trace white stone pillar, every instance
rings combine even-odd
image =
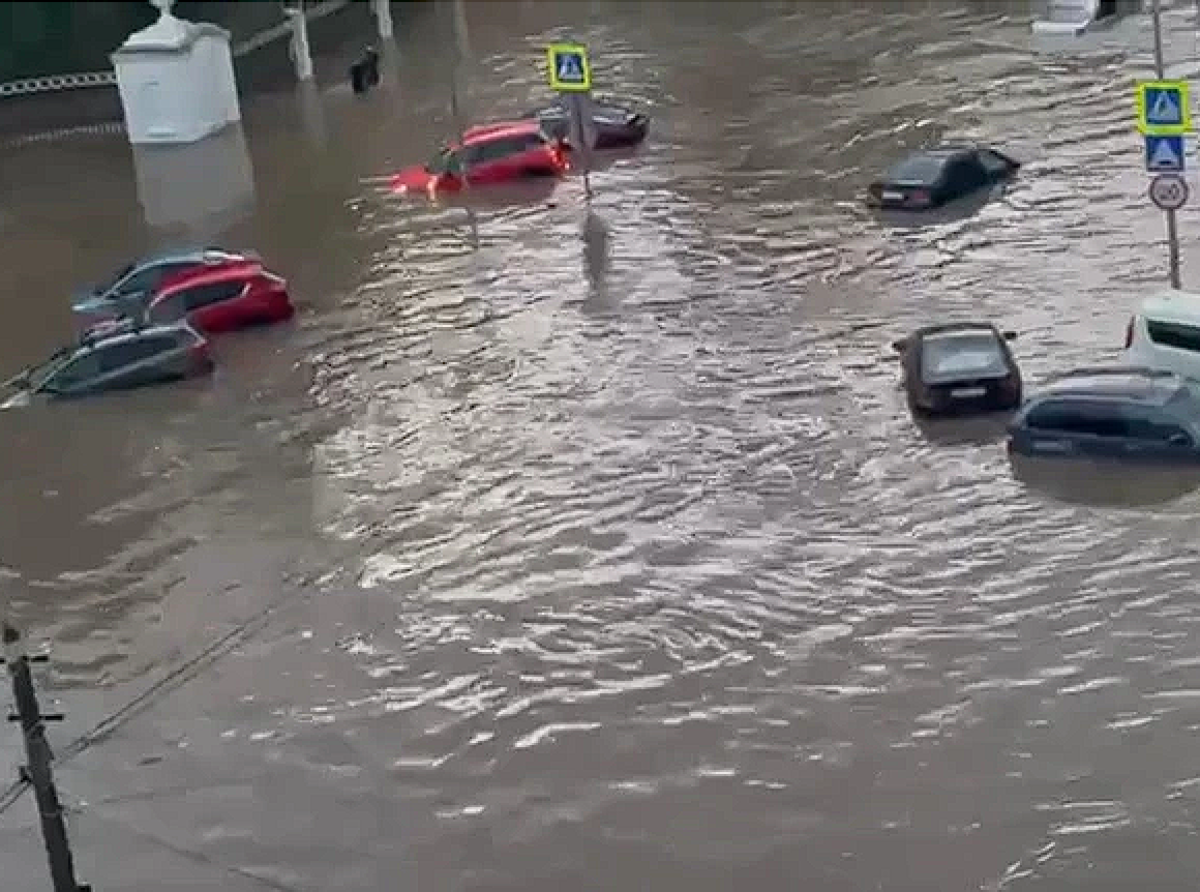
[[[372,10],[377,20],[378,33],[381,38],[388,39],[392,38],[394,31],[391,9],[390,0],[371,0]]]
[[[230,33],[214,24],[192,22],[176,18],[171,12],[172,0],[151,0],[160,11],[159,19],[149,27],[131,35],[111,56],[116,74],[129,139],[132,144],[190,143],[217,132],[241,118],[229,44]]]
[[[292,32],[290,40],[289,49],[295,68],[297,78],[301,81],[311,80],[313,76],[313,65],[307,31],[307,21],[303,9],[289,6],[284,10],[290,21]]]

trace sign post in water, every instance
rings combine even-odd
[[[1183,175],[1186,165],[1186,135],[1192,131],[1189,86],[1186,81],[1166,80],[1161,30],[1160,0],[1153,0],[1152,6],[1154,37],[1156,80],[1139,82],[1136,87],[1137,127],[1143,138],[1146,171],[1153,175],[1148,191],[1152,202],[1166,214],[1170,283],[1173,288],[1180,289],[1180,257],[1176,213],[1188,201],[1189,191]]]
[[[590,167],[590,154],[595,144],[596,137],[591,98],[591,69],[586,46],[575,43],[550,44],[547,48],[548,78],[550,87],[561,95],[569,117],[568,142],[580,159],[584,175],[585,194],[590,198],[591,193],[589,177]]]

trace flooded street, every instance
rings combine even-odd
[[[1111,479],[1111,472],[1012,467],[994,427],[917,427],[908,415],[888,342],[923,322],[983,316],[1021,333],[1013,348],[1028,378],[1116,357],[1135,300],[1166,280],[1162,216],[1148,203],[1131,84],[1150,70],[1148,53],[1099,40],[1071,56],[1032,53],[1026,3],[470,3],[472,117],[497,118],[545,101],[541,47],[569,34],[590,44],[598,91],[643,102],[654,117],[646,146],[601,163],[589,213],[580,178],[471,198],[475,213],[385,195],[380,178],[431,154],[449,130],[446,20],[431,9],[398,26],[399,52],[377,93],[353,97],[336,62],[319,95],[271,91],[242,101],[253,196],[193,231],[231,248],[254,247],[288,280],[300,310],[293,324],[220,338],[213,379],[0,414],[0,562],[10,615],[54,654],[42,688],[68,715],[50,734],[59,748],[242,622],[251,624],[235,649],[59,768],[81,879],[100,889],[509,890],[1046,890],[1189,889],[1200,875],[1200,655],[1195,481]],[[178,234],[145,221],[161,179],[141,184],[123,134],[93,133],[4,148],[0,168],[0,262],[7,276],[0,377],[43,355],[68,335],[70,292]],[[1026,163],[1008,194],[920,227],[880,218],[861,205],[864,183],[909,148],[941,137],[989,142]],[[27,798],[0,816],[5,890],[47,888],[34,806]],[[1200,283],[1196,204],[1180,212],[1185,286]],[[1175,58],[1196,59],[1191,9],[1168,14]],[[219,174],[197,167],[198,195],[220,193]],[[0,736],[3,762],[18,762],[16,732]]]

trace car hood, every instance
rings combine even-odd
[[[30,405],[32,398],[31,392],[27,390],[20,390],[5,398],[0,404],[0,410],[5,410],[26,407]]]
[[[390,183],[391,191],[398,193],[403,193],[426,190],[436,178],[422,166],[416,165],[401,170],[392,176]]]
[[[89,311],[102,307],[108,303],[104,298],[102,292],[90,289],[81,289],[72,294],[72,307],[77,311]]]

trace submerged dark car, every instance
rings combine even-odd
[[[132,322],[111,327],[100,333],[83,337],[78,342],[60,350],[41,363],[24,371],[5,383],[18,392],[4,403],[4,408],[28,402],[31,397],[62,398],[78,397],[102,392],[127,389],[206,374],[214,368],[205,339],[186,323],[160,326],[140,326]]]
[[[935,208],[1012,178],[1020,168],[1019,162],[992,148],[973,146],[944,146],[923,151],[913,155],[891,168],[884,177],[870,185],[868,202],[876,206],[893,209],[920,210]]]
[[[893,343],[893,348],[900,354],[903,382],[910,410],[919,415],[957,415],[1010,410],[1020,405],[1022,394],[1022,381],[1018,366],[1007,343],[1016,337],[1016,332],[1002,332],[989,322],[962,322],[927,326]]]
[[[597,149],[610,149],[637,145],[645,139],[648,131],[649,118],[644,114],[617,104],[593,101],[591,107]],[[530,111],[523,118],[538,120],[548,134],[565,142],[569,140],[570,120],[569,108],[561,99],[544,107]]]
[[[1121,366],[1077,370],[1054,378],[1016,414],[1009,426],[1009,451],[1018,455],[1092,459],[1121,459],[1134,462],[1200,464],[1200,384],[1167,371]]]

